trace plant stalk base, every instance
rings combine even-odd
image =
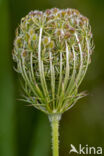
[[[49,116],[49,121],[51,122],[52,134],[52,144],[53,156],[59,156],[59,122],[61,118],[61,115],[59,114],[54,114]]]

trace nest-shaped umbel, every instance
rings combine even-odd
[[[89,24],[89,20],[74,9],[68,9],[62,10],[55,8],[43,12],[41,11],[31,11],[26,17],[22,18],[20,25],[16,32],[16,38],[14,42],[13,58],[16,63],[17,67],[17,71],[22,75],[23,81],[23,88],[25,92],[25,101],[33,104],[36,108],[41,110],[46,113],[62,113],[72,107],[76,102],[80,98],[85,95],[82,93],[78,94],[78,88],[82,81],[84,77],[90,62],[90,56],[92,53],[92,37],[91,28]]]

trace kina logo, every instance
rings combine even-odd
[[[83,155],[81,154],[85,155],[89,154],[93,155],[92,154],[102,155],[103,152],[102,147],[96,147],[92,146],[94,147],[88,147],[90,146],[86,145],[84,147],[80,144],[79,143],[79,148],[78,149],[72,144],[69,146],[71,147],[69,153],[69,154],[74,153]]]

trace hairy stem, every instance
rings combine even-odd
[[[52,114],[54,115],[50,115],[49,117],[50,123],[51,121],[52,135],[52,144],[53,156],[59,156],[59,121],[61,117],[61,115],[57,114]]]

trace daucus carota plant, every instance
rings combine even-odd
[[[16,37],[14,42],[13,59],[16,63],[16,70],[22,78],[22,84],[24,91],[24,100],[32,104],[36,108],[42,111],[47,114],[51,123],[52,131],[52,138],[53,156],[59,156],[58,145],[58,135],[59,137],[58,131],[59,121],[63,113],[71,108],[76,103],[78,99],[82,98],[86,94],[83,92],[78,94],[78,89],[86,73],[88,66],[90,63],[90,57],[92,53],[93,46],[92,41],[92,37],[91,28],[89,24],[89,20],[74,9],[68,9],[62,10],[55,8],[49,9],[44,12],[40,11],[32,11],[25,17],[21,19],[21,23],[16,31]]]

